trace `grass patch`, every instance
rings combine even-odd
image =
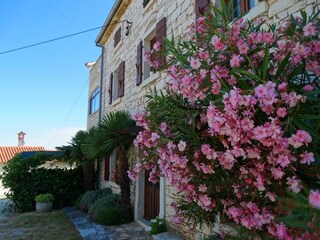
[[[63,239],[66,240],[80,240],[82,239],[74,226],[70,221],[63,211],[54,211],[46,213],[29,212],[27,213],[17,214],[1,219],[0,220],[0,239],[5,240],[5,239],[16,240],[25,240],[29,239],[36,240],[44,240],[42,239],[51,240]]]

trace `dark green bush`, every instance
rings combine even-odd
[[[111,208],[106,208],[98,212],[98,219],[97,219],[100,224],[103,224],[108,226],[119,225],[124,224],[130,222],[130,217],[128,213],[124,208],[120,207],[109,207]]]
[[[94,204],[95,202],[96,201],[101,198],[110,195],[112,192],[113,191],[109,188],[104,188],[106,189],[102,189],[95,191],[87,191],[83,196],[80,201],[79,206],[80,210],[86,212],[89,210],[90,206]]]
[[[96,191],[97,193],[97,199],[101,198],[102,197],[108,196],[108,195],[112,194],[112,190],[109,188],[104,188]]]
[[[84,194],[83,194],[79,195],[79,196],[75,202],[74,206],[76,209],[80,209],[80,207],[79,206],[81,201]]]
[[[79,204],[79,209],[82,211],[87,212],[89,208],[94,202],[97,196],[97,192],[95,191],[87,191],[83,196],[81,199],[80,203]]]
[[[81,168],[69,169],[51,169],[39,168],[39,166],[43,164],[48,160],[50,160],[50,156],[43,154],[38,154],[27,158],[22,158],[18,154],[4,166],[4,172],[1,177],[4,187],[11,190],[5,195],[15,203],[18,210],[23,212],[27,211],[31,211],[35,209],[35,197],[39,194],[52,193],[55,197],[53,208],[60,208],[64,206],[69,206],[73,205],[78,196],[83,193],[83,171]]]
[[[98,212],[106,208],[115,207],[120,207],[121,205],[121,199],[120,195],[112,193],[106,196],[102,197],[98,199],[89,207],[89,211],[88,212],[91,218],[95,220],[97,220],[98,216]]]

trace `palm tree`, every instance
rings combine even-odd
[[[71,165],[81,166],[83,167],[84,175],[84,179],[85,189],[86,191],[95,189],[94,188],[95,173],[94,166],[94,158],[87,158],[82,151],[81,147],[90,134],[92,134],[92,130],[88,132],[86,131],[81,130],[76,133],[74,137],[73,136],[69,145],[65,145],[60,147],[57,147],[57,149],[64,152],[64,156],[63,159],[68,163]]]
[[[92,158],[106,156],[110,156],[114,150],[116,152],[116,156],[118,175],[120,179],[120,186],[122,203],[124,207],[128,210],[128,213],[132,214],[131,210],[130,195],[130,180],[127,173],[129,169],[128,156],[128,151],[137,133],[137,129],[134,120],[132,120],[130,113],[126,111],[118,111],[116,112],[111,112],[100,121],[102,122],[98,125],[93,134],[88,137],[85,144],[82,145],[82,149],[84,153],[88,158]]]

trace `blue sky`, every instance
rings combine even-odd
[[[26,131],[25,142],[27,146],[43,146],[50,149],[67,143],[76,132],[81,129],[86,129],[86,123],[88,108],[88,87],[89,71],[85,66],[85,62],[94,61],[99,57],[101,49],[95,46],[95,40],[99,30],[98,30],[38,46],[18,51],[0,55],[0,102],[1,106],[0,123],[0,146],[17,146],[17,132]],[[67,35],[97,27],[102,26],[115,0],[27,0],[1,0],[0,7],[0,53],[9,50]]]

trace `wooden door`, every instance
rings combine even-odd
[[[159,186],[159,182],[155,184],[152,183],[148,181],[150,171],[146,171],[145,174],[145,190],[144,209],[144,218],[149,221],[159,216],[160,203]]]

